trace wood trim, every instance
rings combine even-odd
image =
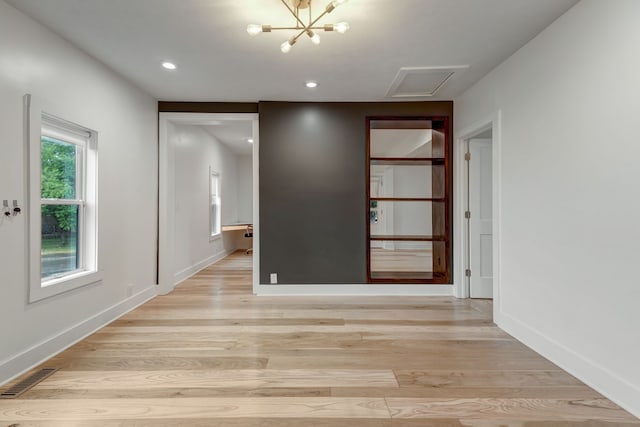
[[[219,102],[190,102],[158,101],[158,112],[173,112],[196,113],[258,113],[258,103]]]
[[[379,241],[446,241],[446,236],[420,235],[370,235],[369,238],[370,240]]]
[[[451,197],[448,202],[444,206],[436,204],[432,205],[433,232],[437,234],[443,234],[448,236],[447,240],[440,242],[435,242],[433,246],[434,272],[443,277],[447,283],[451,281],[452,249],[451,241],[452,229],[452,220]],[[434,169],[432,176],[432,191],[436,194],[443,186],[445,190],[445,196],[452,194],[452,171],[451,166],[452,144],[450,139],[449,118],[443,118],[443,120],[434,121],[432,144],[434,151],[441,149],[445,159],[445,171],[444,176],[439,175]]]
[[[394,158],[372,157],[369,162],[374,165],[400,165],[404,166],[417,165],[444,165],[446,160],[445,158]]]
[[[372,284],[371,267],[371,241],[370,237],[371,229],[370,215],[371,205],[371,187],[370,170],[371,166],[370,155],[370,129],[372,118],[367,116],[366,121],[365,135],[366,133],[366,146],[365,169],[366,193],[365,217],[366,229],[366,266],[367,282]]]
[[[423,272],[415,271],[417,272],[395,271],[379,271],[377,272],[372,272],[372,283],[416,283],[414,284],[425,283],[431,281],[442,280],[445,276],[439,273],[433,272]]]
[[[422,117],[380,117],[382,118],[372,117],[369,122],[369,129],[432,129],[433,125],[430,118]],[[370,122],[376,122],[373,124]]]
[[[430,202],[443,203],[447,201],[447,198],[428,198],[410,197],[394,198],[390,198],[370,197],[369,200],[372,201],[379,201],[383,202],[387,201],[392,202]]]

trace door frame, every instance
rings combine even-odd
[[[159,206],[158,219],[158,293],[163,295],[172,291],[175,286],[172,268],[173,262],[175,211],[175,169],[174,165],[175,155],[173,147],[169,142],[169,133],[171,125],[205,125],[213,121],[251,120],[253,129],[252,173],[253,191],[253,274],[252,281],[254,294],[256,293],[259,282],[259,261],[260,257],[259,232],[259,176],[258,172],[259,152],[259,115],[255,113],[195,113],[159,112],[159,193],[158,202]]]
[[[456,132],[454,147],[454,190],[455,194],[454,223],[454,247],[458,249],[454,250],[454,270],[455,296],[459,298],[470,298],[469,280],[465,275],[467,265],[468,244],[465,237],[466,231],[465,215],[467,187],[465,157],[467,141],[492,128],[492,186],[493,264],[493,270],[494,278],[493,282],[494,316],[500,307],[500,282],[501,272],[500,268],[501,260],[500,256],[501,252],[500,240],[501,206],[501,111],[500,110]]]

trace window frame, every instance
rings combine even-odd
[[[221,175],[210,166],[209,169],[209,235],[210,241],[219,239],[222,235],[221,214],[222,201],[221,192]],[[216,227],[214,230],[212,213],[214,204],[217,206],[216,213]],[[216,193],[214,196],[214,181],[215,179]]]
[[[98,263],[98,234],[97,179],[98,155],[97,132],[58,117],[43,111],[35,100],[28,95],[25,101],[28,111],[27,136],[27,147],[28,166],[27,170],[28,192],[28,223],[29,302],[31,303],[98,282],[103,278]],[[75,205],[79,206],[77,227],[78,241],[77,255],[78,259],[78,268],[70,272],[45,278],[41,278],[42,260],[41,254],[42,242],[42,206],[50,204],[63,205]],[[80,165],[76,161],[76,168],[82,169],[77,173],[76,190],[75,199],[41,199],[42,183],[41,152],[43,135],[61,141],[83,147]]]

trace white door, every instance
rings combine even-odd
[[[492,298],[493,294],[492,249],[492,148],[491,139],[470,139],[469,144],[469,150],[471,157],[469,163],[469,199],[470,221],[469,227],[470,261],[470,297],[475,298]]]

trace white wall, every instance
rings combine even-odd
[[[253,194],[253,169],[252,156],[237,156],[237,200],[238,222],[252,222],[253,214],[253,202],[252,198]]]
[[[239,162],[237,157],[229,148],[199,126],[185,125],[172,125],[169,140],[173,147],[175,174],[175,197],[174,260],[174,285],[213,262],[236,250],[241,242],[237,232],[223,232],[220,238],[211,239],[209,235],[209,167],[220,175],[222,204],[221,215],[222,224],[235,223],[239,221],[240,215],[238,196],[241,186],[246,186],[244,174],[239,172],[239,168],[244,171],[244,162]],[[246,204],[243,197],[242,214],[250,221],[251,213],[245,214]],[[244,176],[241,181],[238,176]],[[249,199],[253,193],[248,193]]]
[[[157,110],[155,100],[71,45],[0,0],[0,128],[2,132],[0,143],[0,199],[18,200],[22,205],[26,198],[22,95],[29,93],[40,99],[45,110],[60,117],[98,131],[99,145],[99,261],[105,277],[102,282],[27,305],[26,254],[25,240],[26,214],[0,221],[0,384],[141,302],[155,295],[155,269],[157,182]]]
[[[640,154],[638,119],[640,115],[640,24],[640,3],[636,0],[583,0],[533,40],[455,101],[456,130],[460,131],[500,110],[502,115],[500,164],[501,174],[499,199],[501,219],[500,300],[496,302],[496,320],[500,326],[634,413],[640,416],[640,289],[637,271],[640,252],[640,200],[639,196],[640,169],[637,165]]]
[[[393,220],[395,234],[404,235],[432,235],[432,207],[430,203],[410,202],[390,204],[394,207]],[[393,194],[389,197],[432,197],[432,169],[424,166],[410,166],[400,167],[390,167],[393,175]],[[431,247],[430,243],[426,245],[422,242],[397,242],[396,245],[400,248],[418,247],[416,248]]]

